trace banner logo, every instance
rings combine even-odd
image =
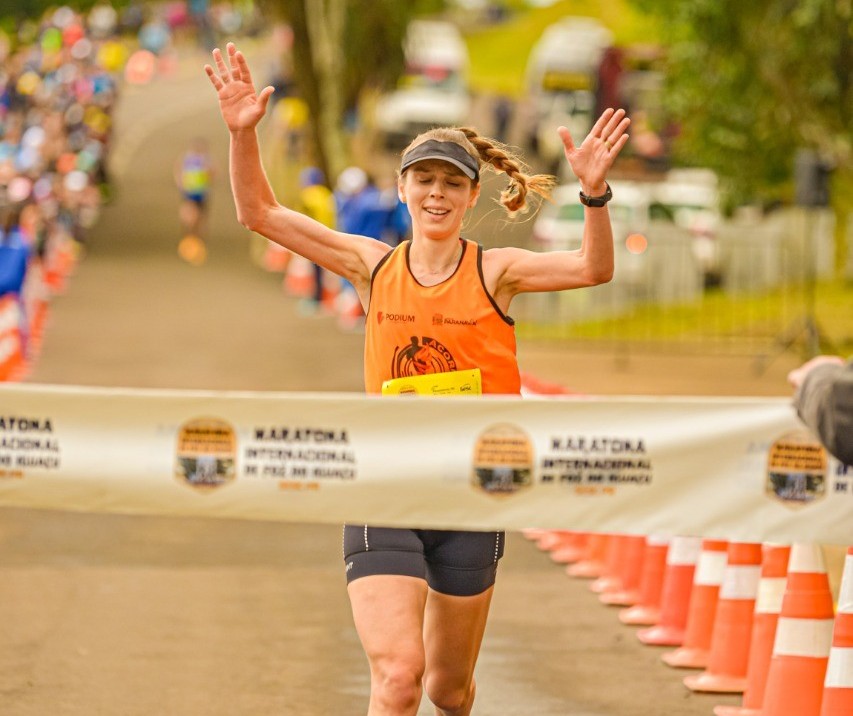
[[[229,423],[216,418],[199,418],[184,423],[178,431],[176,458],[176,477],[182,482],[196,489],[208,491],[231,482],[235,479],[235,463],[237,444],[235,431]]]
[[[479,435],[474,449],[473,466],[473,483],[475,487],[489,494],[498,495],[508,495],[530,487],[533,483],[534,454],[532,441],[526,433],[516,426],[508,423],[492,425]]]
[[[425,336],[421,337],[412,336],[410,344],[395,349],[392,364],[392,378],[397,378],[453,371],[458,369],[456,361],[448,349],[442,344],[433,338]]]
[[[785,434],[771,445],[768,455],[767,475],[765,489],[768,494],[787,504],[796,505],[806,505],[824,497],[826,492],[827,456],[825,449],[806,431],[801,430]]]

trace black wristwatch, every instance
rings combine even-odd
[[[580,191],[579,196],[581,203],[590,207],[601,207],[605,206],[607,202],[611,200],[613,195],[611,188],[607,182],[605,182],[606,190],[604,194],[600,196],[589,196]]]

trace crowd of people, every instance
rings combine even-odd
[[[368,172],[354,165],[343,170],[337,178],[332,189],[322,171],[315,167],[308,166],[299,173],[299,190],[296,205],[299,210],[328,227],[345,233],[366,236],[379,240],[393,248],[409,237],[411,232],[411,219],[395,188],[381,189]],[[286,293],[300,299],[298,306],[300,314],[334,316],[343,330],[360,330],[363,324],[364,312],[354,287],[347,281],[274,243],[267,245],[266,269],[284,272],[283,285]]]
[[[220,2],[211,7],[209,0],[192,0],[151,4],[133,0],[118,10],[109,2],[101,0],[82,13],[65,6],[49,8],[40,18],[6,17],[0,31],[0,381],[21,379],[36,357],[51,298],[63,289],[105,201],[109,201],[114,190],[107,172],[116,101],[124,83],[149,82],[173,67],[177,43],[187,42],[209,50],[218,32],[247,32],[260,26],[253,4]]]
[[[109,196],[109,180],[106,168],[122,53],[118,52],[112,24],[99,5],[86,17],[64,7],[49,12],[37,23],[19,23],[17,34],[0,34],[0,233],[0,346],[0,380],[19,376],[34,356],[51,296],[62,290],[105,198]]]

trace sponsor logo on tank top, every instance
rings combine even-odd
[[[457,362],[448,349],[436,339],[426,336],[412,336],[409,344],[395,348],[391,369],[393,378],[397,378],[452,371],[457,370]]]
[[[449,325],[472,326],[476,326],[478,321],[471,319],[462,319],[444,316],[441,314],[435,313],[432,318],[432,324],[436,326]]]
[[[384,321],[398,323],[412,323],[416,320],[414,314],[392,313],[379,311],[377,314],[377,320],[380,325]]]

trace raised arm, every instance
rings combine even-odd
[[[230,134],[230,179],[239,222],[248,228],[350,280],[360,292],[367,287],[374,266],[388,250],[388,246],[373,239],[341,233],[278,203],[263,168],[256,128],[265,113],[273,88],[269,86],[256,93],[248,65],[244,56],[231,42],[227,46],[228,63],[217,48],[212,52],[216,69],[206,64],[205,70],[217,94],[221,113]]]
[[[518,248],[501,248],[488,251],[483,263],[487,282],[500,306],[507,307],[513,295],[524,292],[564,290],[595,285],[609,281],[613,276],[614,259],[612,230],[607,205],[600,207],[585,207],[582,245],[579,250],[541,253]],[[565,155],[580,183],[580,190],[589,197],[601,197],[608,189],[605,179],[608,171],[628,140],[627,129],[630,123],[623,110],[608,109],[602,114],[581,144],[576,147],[568,129],[562,126],[557,130],[563,142]]]

